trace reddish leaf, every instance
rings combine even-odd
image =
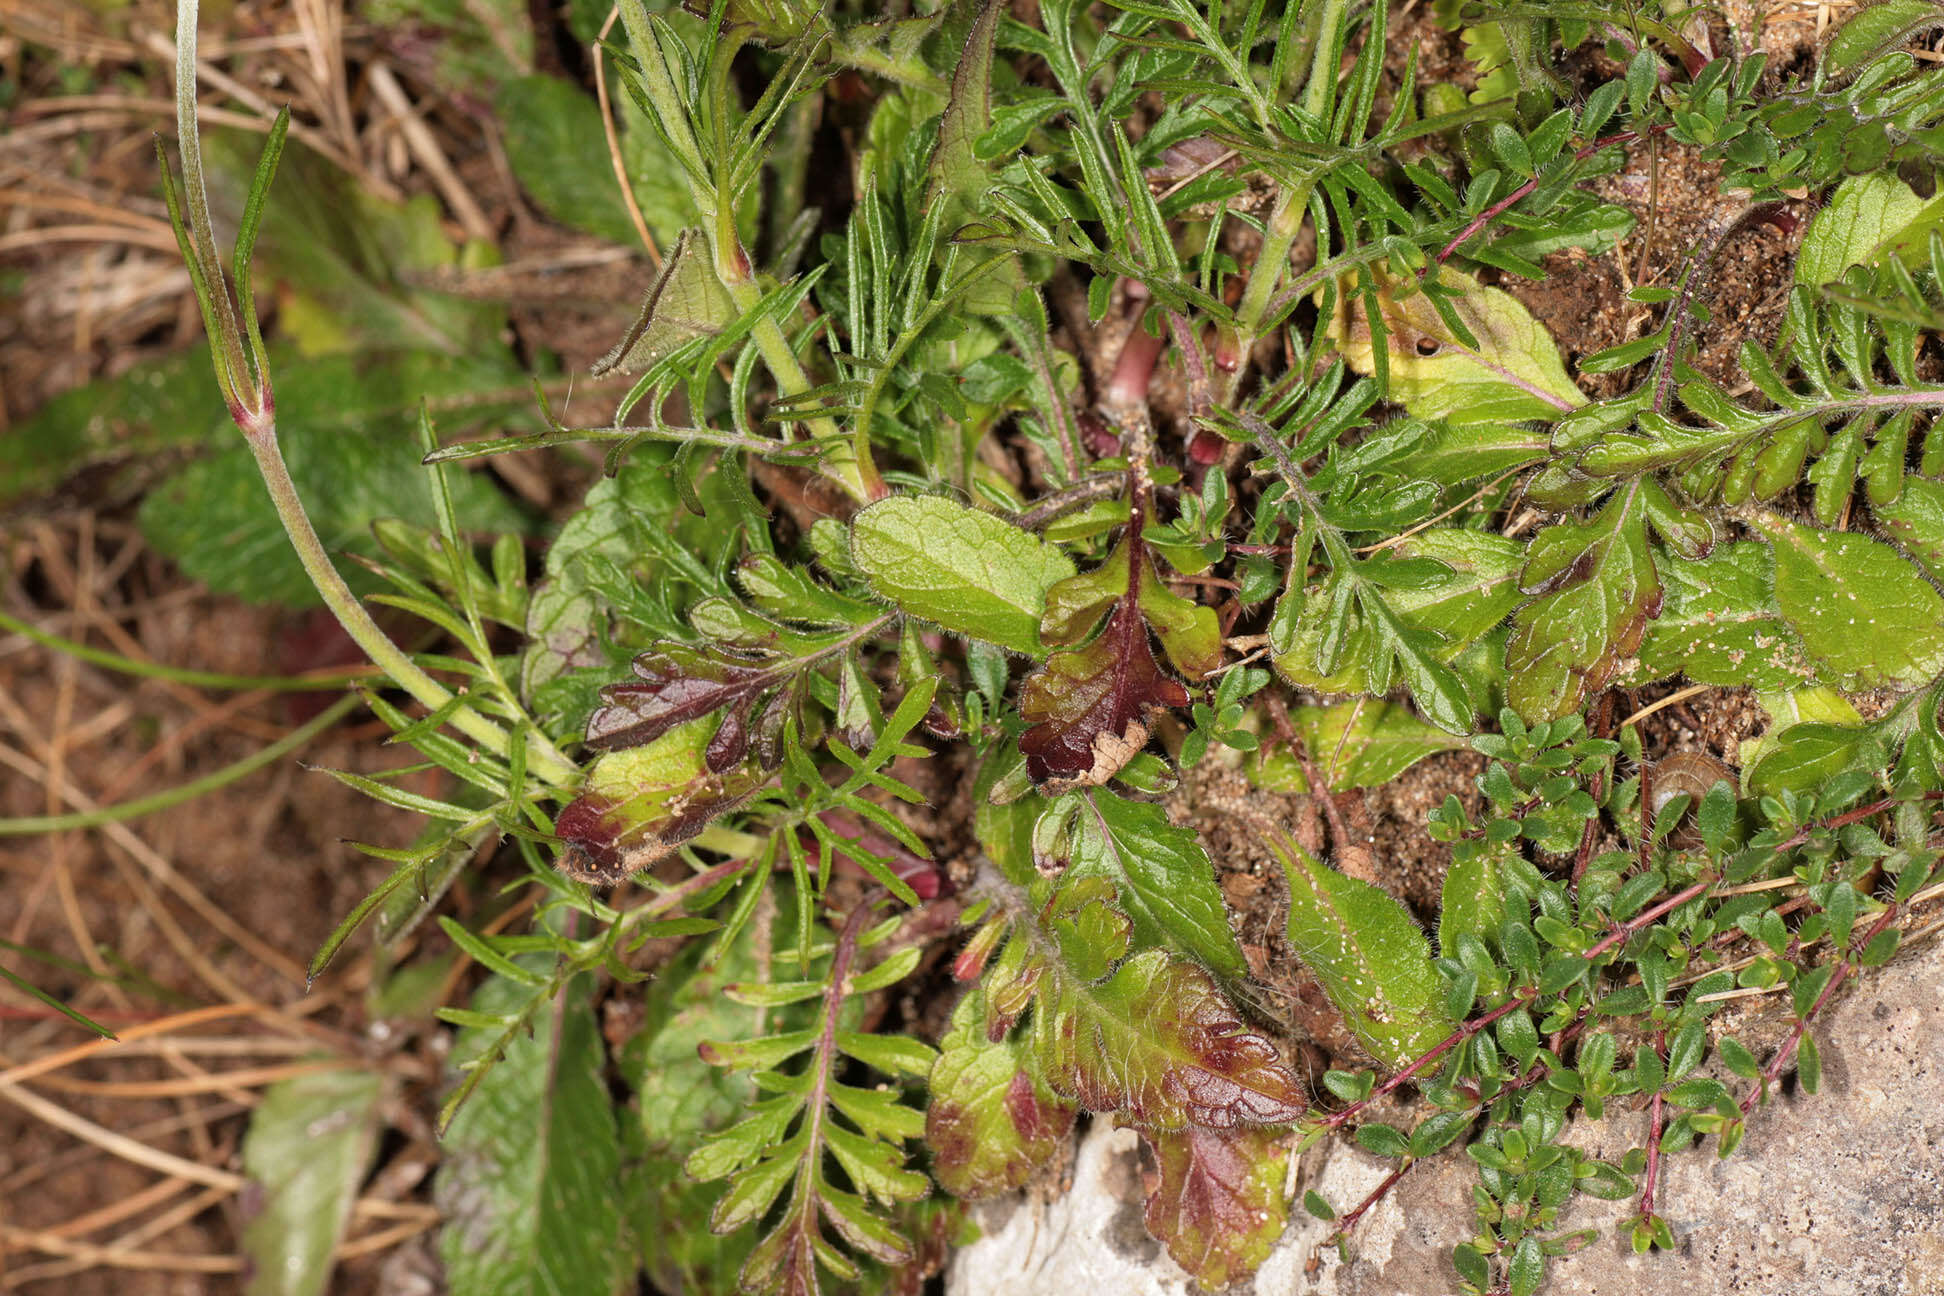
[[[814,1216],[799,1203],[791,1208],[781,1223],[752,1250],[738,1277],[743,1291],[772,1293],[776,1296],[820,1296],[821,1290],[817,1269],[817,1232]]]
[[[1019,741],[1032,779],[1054,790],[1103,784],[1146,745],[1148,713],[1160,708],[1185,706],[1190,701],[1185,687],[1161,671],[1149,644],[1147,626],[1132,598],[1119,601],[1100,636],[1085,647],[1053,654],[1045,668],[1027,680],[1021,694],[1021,714],[1034,724]]]
[[[1144,1220],[1150,1233],[1165,1243],[1172,1258],[1205,1288],[1213,1290],[1250,1276],[1264,1262],[1287,1223],[1283,1189],[1287,1159],[1276,1134],[1258,1127],[1218,1130],[1189,1125],[1175,1132],[1142,1132],[1156,1160],[1156,1170],[1145,1175],[1148,1194]]]
[[[605,751],[651,743],[673,728],[725,708],[731,708],[708,751],[709,768],[718,773],[740,762],[749,745],[748,713],[756,700],[794,675],[803,663],[795,657],[778,661],[735,654],[721,648],[705,649],[669,642],[641,655],[632,664],[639,681],[614,684],[601,691],[606,704],[591,715],[585,737],[588,746]]]
[[[1105,783],[1146,745],[1149,713],[1159,708],[1186,706],[1190,698],[1183,685],[1160,669],[1149,640],[1150,621],[1176,667],[1198,677],[1220,664],[1220,635],[1214,613],[1168,591],[1157,578],[1140,532],[1143,516],[1136,508],[1119,545],[1100,568],[1059,582],[1050,589],[1039,635],[1049,645],[1078,645],[1100,627],[1092,642],[1052,654],[1045,667],[1026,681],[1021,698],[1021,713],[1035,724],[1020,739],[1031,779],[1053,791]]]
[[[925,1138],[935,1154],[933,1173],[940,1185],[959,1198],[976,1199],[1020,1188],[1045,1163],[1072,1128],[1075,1107],[1057,1096],[1033,1073],[1024,1041],[990,1041],[985,1028],[987,1009],[983,988],[974,988],[958,1005],[931,1076]]]
[[[717,722],[705,715],[663,732],[654,742],[601,756],[590,769],[582,795],[562,810],[555,821],[555,833],[567,847],[555,864],[564,874],[594,885],[613,885],[661,859],[700,832],[712,819],[744,802],[768,781],[768,769],[750,761],[719,772],[708,767],[706,753],[715,744]]]
[[[1240,1124],[1287,1124],[1298,1120],[1307,1108],[1299,1082],[1268,1038],[1248,1028],[1207,972],[1160,949],[1148,949],[1124,963],[1106,980],[1089,986],[1057,972],[1041,990],[1033,1021],[1033,1044],[1050,1087],[1094,1112],[1119,1111],[1136,1123],[1155,1130],[1176,1130],[1189,1123],[1223,1129]]]

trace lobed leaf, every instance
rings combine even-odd
[[[1137,945],[1165,945],[1223,978],[1240,978],[1247,969],[1208,855],[1194,830],[1170,823],[1161,805],[1127,799],[1101,789],[1068,795],[1076,798],[1062,884],[1070,885],[1084,878],[1099,877],[1112,881],[1119,904],[1132,923]],[[1058,802],[1049,814],[1061,812]]]
[[[1516,613],[1514,632],[1507,645],[1508,700],[1523,716],[1545,720],[1574,710],[1591,691],[1605,685],[1622,658],[1637,650],[1649,622],[1660,609],[1664,595],[1648,546],[1642,494],[1651,484],[1643,483],[1615,495],[1590,522],[1560,523],[1539,533],[1530,547],[1520,584],[1534,598]]]
[[[1657,564],[1666,597],[1659,615],[1647,628],[1637,652],[1636,664],[1617,673],[1614,682],[1623,686],[1685,674],[1692,682],[1775,691],[1792,688],[1814,677],[1814,668],[1775,601],[1775,561],[1771,547],[1757,542],[1740,541],[1723,545],[1702,559],[1690,560],[1672,554]]]
[[[1147,1129],[1174,1130],[1190,1124],[1226,1129],[1239,1124],[1290,1124],[1307,1109],[1298,1082],[1270,1040],[1248,1028],[1207,973],[1156,948],[1135,954],[1102,983],[1085,984],[1064,976],[1042,990],[1033,1022],[1032,1043],[1049,1086],[1090,1111],[1117,1111]]]
[[[1465,746],[1463,738],[1423,721],[1399,704],[1365,699],[1322,707],[1292,707],[1288,716],[1324,783],[1336,791],[1385,785],[1426,757]],[[1309,791],[1307,780],[1296,754],[1280,748],[1265,751],[1250,767],[1250,778],[1259,786],[1285,792]]]
[[[1820,531],[1764,512],[1754,518],[1755,525],[1772,537],[1775,557],[1777,605],[1826,679],[1849,691],[1885,686],[1908,688],[1927,682],[1944,669],[1944,598],[1907,562],[1886,544],[1855,533]]]
[[[1075,1106],[1052,1091],[1033,1066],[1025,1040],[990,1040],[986,1027],[988,1011],[983,987],[974,987],[956,1007],[929,1080],[930,1099],[925,1118],[925,1139],[933,1154],[933,1174],[944,1189],[962,1198],[979,1199],[1023,1187],[1071,1130]]]

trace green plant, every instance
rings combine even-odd
[[[516,1272],[587,1292],[621,1283],[625,1237],[661,1282],[793,1292],[907,1281],[955,1224],[927,1184],[973,1199],[1030,1180],[1083,1109],[1138,1127],[1160,1166],[1147,1225],[1209,1287],[1251,1272],[1283,1228],[1285,1145],[1347,1127],[1399,1170],[1462,1139],[1480,1172],[1476,1237],[1453,1257],[1466,1290],[1529,1293],[1582,1236],[1558,1231],[1573,1192],[1641,1198],[1634,1245],[1670,1244],[1654,1195],[1657,1157],[1704,1136],[1728,1152],[1785,1068],[1815,1087],[1814,1017],[1845,979],[1891,955],[1908,908],[1935,897],[1939,681],[1944,669],[1944,466],[1920,337],[1944,277],[1939,205],[1879,170],[1891,160],[1935,177],[1944,81],[1902,49],[1933,10],[1893,0],[1842,28],[1805,82],[1777,81],[1757,59],[1706,59],[1658,9],[1616,24],[1575,3],[1451,10],[1505,71],[1444,111],[1386,56],[1389,6],[1045,2],[1033,28],[995,2],[875,23],[804,4],[716,5],[702,22],[622,2],[626,45],[606,49],[635,113],[629,148],[656,161],[661,276],[606,368],[634,376],[611,425],[444,445],[421,415],[434,527],[381,526],[375,599],[433,626],[459,651],[408,655],[375,625],[317,537],[287,470],[251,290],[251,250],[283,138],[274,133],[244,210],[230,294],[213,241],[191,92],[196,6],[180,8],[182,189],[169,200],[208,323],[219,386],[311,582],[388,682],[369,705],[451,781],[443,799],[339,775],[437,825],[410,849],[367,848],[398,867],[319,952],[315,971],[369,918],[387,943],[432,912],[481,842],[509,841],[536,909],[527,931],[489,936],[442,916],[447,936],[488,975],[464,1010],[441,1185],[454,1290],[497,1290]],[[1306,1096],[1262,1016],[1205,846],[1157,805],[1186,765],[1240,759],[1313,790],[1381,781],[1461,741],[1490,758],[1476,822],[1453,797],[1428,827],[1453,850],[1435,951],[1400,904],[1263,826],[1290,882],[1289,939],[1387,1076],[1341,1069]],[[1748,191],[1666,284],[1633,291],[1657,326],[1576,366],[1625,390],[1591,400],[1520,297],[1450,263],[1536,280],[1555,252],[1608,252],[1633,222],[1584,188],[1635,143],[1667,140]],[[1583,721],[1607,689],[1676,677],[1758,687],[1776,715],[1826,710],[1764,737],[1740,788],[1715,786],[1693,807],[1699,847],[1671,843],[1688,803],[1641,788],[1639,729]],[[579,440],[606,445],[609,471],[530,577],[517,539],[478,546],[456,520],[457,460]],[[1793,226],[1781,195],[1831,191],[1808,226],[1780,339],[1741,348],[1742,389],[1696,367],[1713,262],[1758,220]],[[962,997],[939,1047],[862,1026],[860,1003],[913,973],[946,905],[963,904]],[[858,135],[853,204],[827,233],[804,203],[808,104],[852,72],[879,88]],[[928,760],[970,783],[982,866],[947,871],[912,815]],[[679,938],[620,1065],[634,1093],[608,1103],[591,1002],[600,984],[635,985]],[[1720,990],[1787,984],[1795,1030],[1767,1062],[1707,1029]],[[1651,1103],[1658,1135],[1620,1165],[1591,1162],[1558,1140],[1568,1116],[1624,1098]],[[1597,41],[1627,66],[1623,78],[1575,88],[1554,56]],[[1361,1120],[1370,1099],[1411,1082],[1427,1113],[1409,1130]],[[1897,695],[1871,725],[1827,689]],[[705,1211],[724,1240],[660,1236]],[[1367,700],[1278,711],[1287,692]],[[1536,530],[1498,525],[1515,506],[1538,509]],[[1697,1073],[1711,1052],[1745,1087]]]

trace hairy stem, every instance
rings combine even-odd
[[[178,9],[177,58],[177,123],[183,162],[186,217],[178,205],[173,179],[164,185],[177,238],[189,266],[210,336],[217,377],[232,417],[252,451],[284,529],[314,587],[351,638],[392,681],[433,712],[448,705],[455,696],[423,670],[380,629],[348,587],[318,537],[292,481],[277,438],[274,396],[268,372],[245,362],[243,336],[216,253],[200,152],[195,94],[196,0],[183,0]],[[237,274],[245,274],[256,218],[274,169],[281,136],[276,132],[259,168],[237,247]],[[505,729],[470,707],[455,708],[449,723],[495,756],[507,757],[511,744]],[[578,769],[536,731],[529,735],[528,767],[552,785],[563,786],[578,780]],[[260,359],[254,316],[247,321],[252,345]]]

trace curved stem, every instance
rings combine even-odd
[[[233,420],[246,438],[283,526],[312,584],[348,634],[379,670],[434,713],[451,704],[454,694],[424,671],[380,629],[337,571],[309,519],[290,476],[277,439],[274,395],[268,371],[245,363],[242,334],[217,255],[205,191],[195,102],[197,0],[178,0],[176,99],[178,135],[183,162],[185,217],[171,178],[164,186],[172,223],[190,271],[210,337],[217,377]],[[254,356],[262,360],[246,275],[256,224],[276,167],[284,118],[280,118],[254,181],[236,248],[236,268]],[[454,707],[448,723],[492,754],[508,758],[512,746],[506,730],[471,706]],[[556,788],[578,781],[579,771],[537,730],[528,737],[527,768]]]
[[[450,703],[454,695],[413,661],[373,620],[332,563],[301,502],[276,439],[273,414],[267,420],[244,422],[243,430],[288,537],[315,588],[351,638],[387,677],[429,710],[436,711]],[[536,730],[528,736],[527,767],[554,786],[566,786],[578,780],[580,771]],[[462,706],[453,711],[448,723],[492,754],[504,758],[510,754],[510,742],[504,729],[474,709]]]
[[[76,659],[133,676],[159,679],[192,687],[238,690],[307,691],[333,691],[372,677],[377,672],[371,667],[347,670],[279,676],[240,675],[206,671],[138,660],[57,635],[0,612],[0,630],[20,635]]]

